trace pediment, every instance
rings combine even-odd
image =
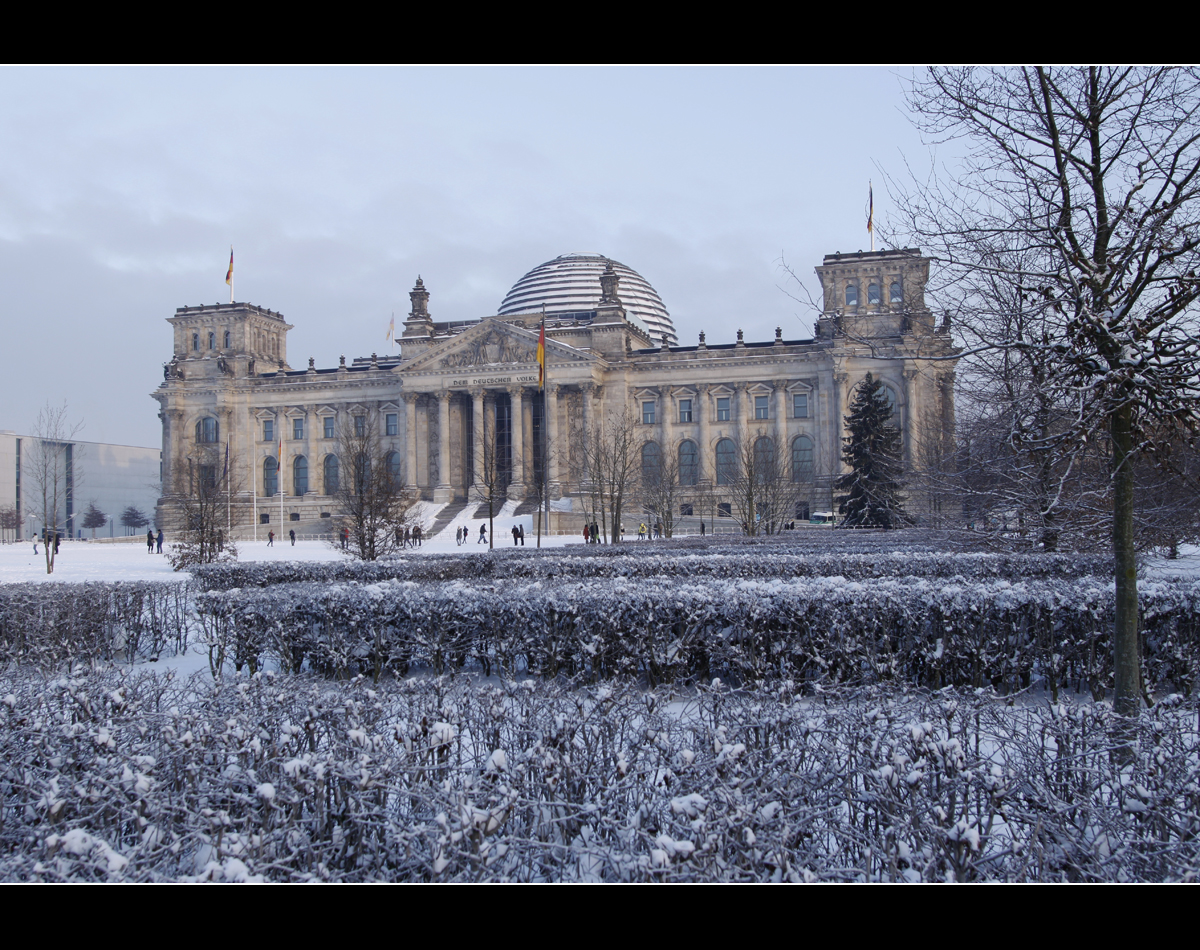
[[[519,327],[494,319],[485,319],[479,324],[442,343],[433,345],[429,351],[402,368],[401,374],[460,370],[491,367],[536,366],[538,331]],[[571,347],[548,338],[546,342],[546,359],[548,364],[585,364],[591,362],[588,357]]]

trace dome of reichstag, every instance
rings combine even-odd
[[[677,343],[677,336],[670,316],[657,292],[641,275],[624,264],[597,254],[568,254],[539,265],[523,276],[509,291],[498,309],[499,315],[541,311],[544,305],[547,315],[595,310],[601,295],[600,277],[610,262],[620,279],[618,293],[628,315],[644,326],[656,344],[664,333],[672,344]]]

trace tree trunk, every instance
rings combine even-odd
[[[1138,639],[1137,569],[1134,547],[1133,519],[1134,501],[1134,475],[1132,465],[1132,406],[1125,404],[1114,411],[1109,419],[1113,448],[1113,482],[1114,502],[1112,535],[1115,573],[1115,614],[1113,640],[1115,685],[1113,708],[1118,715],[1129,717],[1137,715],[1141,705],[1140,674]]]

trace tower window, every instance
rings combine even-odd
[[[208,349],[211,350],[215,349],[215,332],[209,330],[208,335]]]
[[[858,286],[854,283],[847,283],[845,291],[845,306],[852,307],[858,305]]]
[[[225,349],[229,349],[231,346],[231,334],[229,330],[225,330],[223,336],[223,345]]]
[[[868,303],[872,305],[878,305],[881,301],[880,286],[876,283],[873,282],[869,284],[868,291]]]
[[[902,294],[902,286],[900,280],[893,280],[890,285],[890,302],[893,304],[901,303],[903,299]]]
[[[198,332],[194,332],[192,335],[192,347],[194,352],[198,352],[200,348],[200,336]]]

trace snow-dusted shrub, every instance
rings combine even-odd
[[[198,611],[222,632],[224,654],[255,670],[261,656],[277,656],[286,670],[314,669],[337,676],[407,670],[411,663],[440,672],[468,663],[507,675],[634,677],[651,683],[722,675],[739,682],[790,677],[807,684],[897,681],[937,688],[946,685],[1021,689],[1040,676],[1054,693],[1065,684],[1102,696],[1111,676],[1112,589],[1106,579],[1008,581],[893,577],[862,582],[833,577],[757,580],[647,578],[487,582],[483,583],[388,581],[372,584],[291,584],[198,594]],[[1142,600],[1147,675],[1154,686],[1191,691],[1199,648],[1200,584],[1175,582],[1145,585]]]
[[[590,546],[542,551],[499,549],[486,557],[444,554],[397,558],[384,562],[344,562],[322,563],[256,562],[202,566],[194,571],[197,585],[204,590],[271,586],[276,584],[305,581],[328,583],[354,581],[367,584],[388,580],[428,581],[545,580],[560,578],[647,578],[656,577],[773,578],[839,576],[852,579],[910,576],[980,579],[1061,578],[1111,574],[1111,559],[1106,556],[1084,555],[1001,554],[985,552],[940,552],[919,550],[859,551],[797,551],[782,545],[712,545],[700,550],[689,550],[690,545],[628,542],[620,545]]]
[[[76,661],[141,659],[184,650],[196,621],[187,585],[165,582],[92,582],[79,584],[43,584],[33,583],[0,585],[0,663],[16,662],[53,670]]]
[[[607,880],[618,881],[915,880],[1194,880],[1200,861],[1197,706],[1173,697],[1145,713],[1122,739],[1128,754],[1112,756],[1112,713],[1101,703],[1007,706],[981,693],[825,692],[807,700],[786,680],[769,689],[732,691],[718,684],[683,695],[618,686],[582,687],[531,681],[473,685],[462,678],[341,682],[259,674],[214,685],[209,680],[91,673],[55,679],[0,673],[0,880]]]

